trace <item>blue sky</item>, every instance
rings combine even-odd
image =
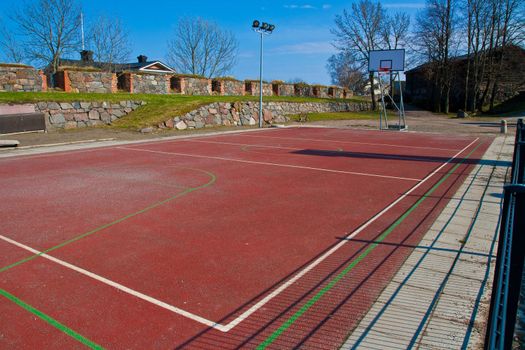
[[[224,28],[233,31],[240,43],[238,63],[231,74],[240,79],[254,78],[258,77],[259,43],[257,34],[252,31],[250,27],[253,20],[257,19],[275,24],[276,30],[273,35],[265,38],[265,80],[287,80],[299,78],[310,83],[330,84],[330,79],[325,67],[327,59],[335,52],[331,44],[333,37],[330,32],[335,16],[351,6],[351,1],[208,1],[187,1],[101,0],[83,0],[82,5],[86,22],[93,20],[100,14],[119,16],[129,30],[132,47],[132,59],[140,54],[144,54],[150,58],[164,60],[166,53],[166,41],[172,34],[179,18],[186,16],[197,16],[214,21]],[[389,11],[405,11],[413,15],[424,5],[424,0],[391,0],[381,2]],[[12,8],[19,6],[21,0],[0,0],[0,17],[6,17]]]

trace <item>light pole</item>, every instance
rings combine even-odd
[[[252,29],[256,32],[260,34],[260,90],[259,113],[259,128],[263,128],[263,36],[272,34],[275,29],[275,25],[270,24],[263,22],[261,25],[261,22],[257,20],[253,20]]]

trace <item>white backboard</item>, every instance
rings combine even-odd
[[[405,70],[405,49],[398,49],[396,50],[375,50],[369,51],[369,72],[377,72],[382,70],[381,68],[396,72],[403,71]]]

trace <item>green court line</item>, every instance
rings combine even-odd
[[[208,175],[211,179],[207,183],[197,187],[191,187],[171,197],[151,205],[141,210],[125,216],[107,224],[98,227],[90,231],[78,236],[61,243],[53,247],[52,247],[14,263],[6,266],[0,269],[0,273],[37,258],[42,255],[53,251],[84,238],[115,225],[135,216],[142,214],[150,210],[165,204],[169,202],[193,192],[207,187],[215,183],[217,177],[213,173],[199,169],[186,168],[189,169],[199,171]]]
[[[364,259],[397,227],[426,199],[444,182],[456,171],[458,167],[475,152],[483,143],[483,142],[475,147],[469,154],[458,163],[444,176],[401,216],[380,235],[376,241],[372,244],[324,287],[276,330],[261,343],[257,348],[259,350],[265,349],[276,340],[304,314],[309,309],[330,290],[357,265]]]
[[[100,350],[105,348],[95,343],[83,336],[64,325],[53,318],[47,315],[41,311],[26,303],[20,299],[6,291],[0,288],[0,294],[4,297],[33,314],[54,327],[78,341],[90,348]]]

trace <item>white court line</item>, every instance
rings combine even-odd
[[[213,141],[199,140],[191,140],[187,139],[182,141],[187,142],[196,142],[200,143],[217,144],[241,146],[257,147],[264,148],[282,149],[293,150],[301,150],[305,148],[284,147],[282,146],[272,146],[268,145],[250,144],[239,143],[229,142]]]
[[[0,239],[22,248],[49,260],[118,289],[124,292],[190,319],[223,332],[228,332],[243,321],[302,277],[347,243],[354,237],[365,229],[427,181],[472,145],[480,139],[478,138],[471,143],[447,161],[389,205],[347,236],[337,244],[294,276],[229,323],[225,325],[220,324],[191,313],[129,288],[86,270],[41,252],[37,250],[0,235]]]
[[[452,151],[458,151],[458,149],[438,148],[433,147],[417,146],[401,145],[378,143],[372,143],[352,141],[346,141],[323,139],[325,140],[319,139],[300,138],[288,137],[269,136],[255,135],[250,135],[239,135],[242,136],[246,136],[254,138],[269,138],[289,140],[299,140],[321,142],[348,143],[349,144],[359,144],[366,145],[381,146],[396,147],[400,148],[423,149],[435,150]],[[216,135],[216,137],[222,137],[226,135]]]
[[[119,149],[151,153],[169,155],[176,155],[189,157],[211,159],[252,164],[273,166],[289,168],[301,169],[310,170],[333,173],[373,177],[392,179],[400,180],[413,181],[419,181],[422,179],[400,177],[368,173],[354,172],[321,168],[284,164],[265,162],[253,161],[221,157],[210,156],[190,154],[174,152],[159,151],[135,148],[127,147],[116,147]]]
[[[298,151],[305,150],[304,148],[298,148],[279,146],[274,146],[255,144],[249,144],[226,142],[215,141],[195,140],[190,139],[186,140],[180,140],[186,142],[193,142],[213,144],[217,144],[232,145],[259,148],[281,149],[290,150],[294,150]],[[376,158],[385,159],[403,160],[412,161],[424,161],[431,162],[423,156],[418,157],[414,156],[402,156],[382,154],[383,155],[377,155]],[[342,149],[338,150],[322,150],[320,151],[329,152],[335,154],[342,152],[343,155],[346,152],[350,154],[354,153],[359,154],[367,154],[364,152],[354,152],[350,150],[346,151]],[[413,157],[411,159],[406,157]]]
[[[369,226],[393,207],[409,195],[432,177],[472,145],[480,139],[478,137],[477,139],[460,151],[446,162],[439,167],[417,184],[389,205],[347,236],[337,244],[293,277],[257,303],[234,320],[229,323],[226,327],[228,331],[237,325],[272,299],[290,286],[303,276],[322,262],[336,251],[349,242],[350,240]]]
[[[22,149],[21,147],[17,147],[22,153],[18,152],[14,149],[15,152],[0,152],[0,161],[5,160],[12,161],[39,158],[58,156],[66,154],[73,154],[112,149],[117,146],[128,145],[141,145],[158,144],[171,143],[175,141],[183,141],[194,138],[209,138],[219,136],[226,136],[232,134],[237,135],[241,135],[245,133],[254,133],[268,130],[253,129],[241,130],[214,132],[203,134],[195,134],[171,136],[158,139],[134,140],[135,141],[125,140],[106,141],[99,143],[89,143],[84,145],[80,144],[73,144],[61,146],[52,146],[47,149],[46,144],[27,149]],[[78,147],[76,148],[70,148],[71,147]]]
[[[225,332],[225,327],[221,325],[197,315],[191,313],[144,294],[129,288],[118,283],[110,280],[84,269],[39,251],[2,235],[0,235],[0,239],[1,239],[18,247],[40,256],[79,273],[94,279],[98,281],[118,289],[124,292],[178,314],[210,327],[212,327]]]

